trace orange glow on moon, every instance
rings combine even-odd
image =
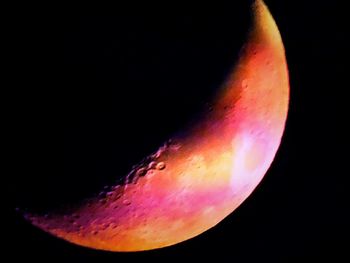
[[[214,99],[212,111],[185,133],[176,137],[139,165],[129,175],[129,183],[113,187],[104,197],[92,199],[64,214],[52,214],[45,217],[32,215],[27,215],[32,223],[45,231],[73,243],[96,249],[115,251],[137,251],[159,248],[175,244],[196,236],[214,226],[231,213],[248,197],[259,183],[271,164],[279,146],[283,132],[288,111],[289,89],[288,73],[283,44],[277,26],[263,1],[257,0],[252,7],[253,24],[245,45],[242,50],[238,63]]]

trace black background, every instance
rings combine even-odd
[[[349,119],[339,116],[346,108],[341,101],[345,87],[342,78],[346,72],[341,47],[345,41],[343,29],[345,19],[340,11],[346,7],[325,1],[266,1],[280,29],[285,45],[290,74],[291,96],[289,115],[282,143],[275,160],[263,181],[250,197],[231,215],[214,228],[195,238],[168,248],[138,253],[113,253],[83,248],[52,237],[27,223],[13,208],[18,207],[40,212],[67,203],[72,203],[97,192],[105,185],[126,174],[132,165],[153,151],[175,132],[183,127],[203,109],[234,63],[249,25],[249,1],[235,1],[229,4],[201,4],[195,8],[170,4],[156,7],[122,6],[108,8],[108,13],[73,11],[74,7],[48,7],[40,6],[16,7],[7,22],[10,61],[5,72],[11,77],[4,102],[9,104],[4,112],[9,136],[4,139],[11,144],[8,153],[10,167],[5,178],[6,208],[5,239],[5,253],[14,260],[98,262],[132,260],[162,260],[181,259],[204,260],[209,257],[224,258],[234,262],[292,262],[303,259],[345,259],[349,237],[345,231],[348,223],[343,164],[346,154],[341,153],[346,146],[340,125]]]

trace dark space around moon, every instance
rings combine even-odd
[[[233,1],[229,4],[216,4],[200,9],[161,7],[153,9],[118,8],[118,12],[106,14],[66,12],[49,19],[50,15],[35,8],[17,8],[9,26],[11,58],[10,70],[14,69],[13,86],[9,91],[9,111],[7,115],[10,147],[9,154],[10,174],[5,177],[6,210],[5,251],[15,261],[24,258],[38,262],[56,261],[99,262],[106,260],[124,260],[205,259],[210,256],[222,257],[238,262],[291,262],[302,259],[344,258],[346,245],[350,238],[345,233],[348,220],[344,182],[340,149],[343,144],[340,134],[340,94],[329,88],[345,86],[334,74],[344,75],[344,61],[340,59],[340,45],[345,39],[341,28],[344,24],[340,12],[341,7],[321,1],[296,2],[289,1],[266,1],[278,25],[284,41],[290,74],[291,100],[286,130],[278,154],[264,180],[243,205],[216,227],[197,237],[169,248],[133,254],[96,251],[76,246],[55,238],[30,225],[15,211],[15,207],[43,213],[66,204],[73,204],[99,192],[104,186],[124,177],[136,163],[155,150],[177,131],[188,125],[209,107],[208,103],[225,79],[227,73],[235,63],[249,25],[249,1]]]
[[[120,177],[126,176],[132,166],[154,151],[175,133],[209,106],[210,100],[225,79],[225,75],[233,65],[244,40],[249,21],[248,4],[242,8],[237,8],[233,11],[221,8],[209,16],[205,13],[178,13],[163,12],[152,14],[134,14],[134,10],[128,10],[120,15],[108,16],[95,15],[76,16],[72,15],[62,20],[64,33],[62,37],[63,43],[59,50],[64,52],[63,57],[59,58],[57,65],[52,65],[49,49],[44,55],[41,45],[35,55],[42,63],[35,64],[38,74],[32,75],[41,79],[41,72],[57,70],[60,86],[52,93],[49,87],[40,87],[29,90],[31,101],[21,120],[21,126],[30,128],[26,131],[25,148],[30,151],[24,155],[32,155],[27,166],[32,176],[25,177],[21,183],[18,199],[30,208],[43,212],[63,203],[73,203],[94,194],[108,184],[112,184]],[[57,111],[45,110],[53,102]],[[42,33],[39,28],[37,33],[39,37]],[[51,84],[52,80],[47,79],[47,85]],[[48,92],[48,99],[42,96]],[[33,92],[38,94],[32,97]]]

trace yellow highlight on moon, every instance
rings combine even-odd
[[[214,99],[212,110],[201,120],[181,136],[172,138],[170,143],[162,147],[130,174],[130,182],[113,187],[103,198],[94,198],[63,214],[51,214],[47,216],[28,215],[33,224],[47,232],[76,244],[96,249],[115,251],[139,251],[166,247],[194,237],[214,226],[235,210],[253,191],[266,173],[273,160],[279,146],[285,125],[288,110],[289,92],[288,73],[283,44],[277,27],[268,9],[261,0],[256,0],[252,7],[253,21],[250,32],[240,55],[239,61]]]

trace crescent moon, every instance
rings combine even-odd
[[[133,168],[123,184],[112,187],[100,195],[62,213],[53,213],[45,215],[26,214],[26,218],[34,225],[55,236],[76,244],[91,248],[112,251],[139,251],[166,247],[194,237],[213,227],[236,209],[252,192],[262,179],[272,162],[280,144],[288,111],[289,93],[288,71],[282,39],[274,20],[265,4],[260,0],[256,0],[252,7],[253,22],[238,62],[214,98],[211,110],[206,113],[204,117],[180,135],[176,136]]]

